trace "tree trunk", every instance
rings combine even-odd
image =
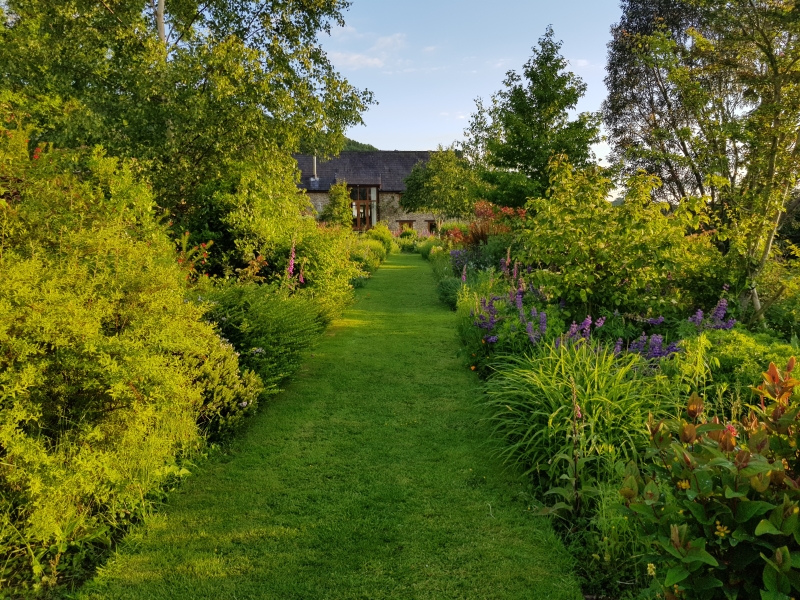
[[[156,20],[158,37],[162,44],[166,45],[165,18],[165,0],[157,0],[156,16]]]

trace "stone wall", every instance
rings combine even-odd
[[[377,219],[388,223],[390,230],[399,231],[401,222],[409,223],[419,234],[426,235],[429,230],[429,222],[435,220],[432,214],[416,213],[404,213],[399,204],[400,194],[379,192],[378,197],[378,212]],[[308,198],[316,210],[317,214],[321,213],[324,207],[329,201],[329,193],[323,192],[307,191]]]

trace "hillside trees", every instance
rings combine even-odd
[[[323,154],[335,152],[344,144],[344,130],[361,121],[361,113],[371,102],[371,93],[356,90],[333,70],[316,37],[342,21],[343,0],[320,0],[298,3],[269,0],[242,2],[179,0],[129,0],[50,2],[39,0],[9,0],[0,9],[0,87],[12,96],[17,112],[30,114],[36,131],[31,143],[52,142],[62,148],[102,144],[112,155],[134,158],[154,185],[158,205],[170,213],[177,235],[190,230],[192,242],[215,240],[218,261],[210,266],[217,272],[245,264],[249,257],[238,252],[228,223],[232,208],[222,200],[239,194],[248,184],[241,177],[289,178],[282,195],[294,195],[291,153],[302,147]]]
[[[524,206],[527,198],[544,196],[549,186],[548,164],[554,155],[566,155],[574,166],[581,168],[593,163],[591,145],[599,141],[600,118],[598,114],[582,113],[572,120],[568,117],[586,91],[586,85],[578,76],[567,70],[568,62],[560,53],[561,42],[555,40],[552,28],[548,27],[521,73],[508,71],[503,89],[493,96],[487,105],[478,99],[477,109],[465,134],[464,154],[480,169],[481,177],[489,186],[485,193],[489,200],[503,206]]]

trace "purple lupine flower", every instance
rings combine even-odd
[[[604,317],[602,317],[596,321],[595,324],[595,328],[601,328],[604,324],[606,320],[606,318]]]
[[[665,321],[665,317],[661,316],[660,316],[656,318],[650,318],[646,320],[647,323],[652,326],[656,326],[661,324]]]
[[[560,348],[562,340],[562,339],[563,338],[559,337],[555,339],[555,347],[556,349]]]
[[[640,338],[630,344],[628,350],[629,352],[633,352],[641,354],[645,352],[647,341],[647,335],[643,332]]]
[[[287,270],[288,276],[291,278],[294,272],[295,260],[296,254],[295,243],[293,242],[291,250],[290,258],[289,263]]]
[[[516,303],[516,306],[521,316],[524,316],[523,301],[523,292],[521,289],[517,291],[515,299]]]
[[[582,333],[582,337],[585,339],[589,339],[591,330],[592,320],[591,316],[587,316],[581,324],[579,328]]]
[[[568,331],[567,336],[568,338],[573,339],[578,336],[577,335],[578,331],[578,326],[577,324],[574,320]]]
[[[621,353],[623,344],[623,340],[622,338],[618,338],[618,339],[613,350],[614,355],[617,355]]]
[[[486,343],[493,344],[497,343],[499,339],[497,335],[493,335],[489,336],[486,336],[484,339]]]
[[[539,318],[539,330],[542,335],[546,334],[547,324],[547,316],[545,312],[544,311],[540,313]]]
[[[533,345],[537,344],[540,338],[539,332],[534,331],[532,322],[529,322],[526,327],[526,332],[530,341]]]
[[[712,320],[717,321],[722,321],[726,314],[728,306],[728,302],[726,298],[721,298],[715,307],[711,315]]]
[[[728,292],[730,288],[730,285],[726,283],[727,284],[723,284],[723,291]]]
[[[688,321],[698,327],[701,326],[704,318],[704,314],[702,310],[698,309],[695,315],[689,318]]]
[[[536,319],[537,317],[537,309],[534,307],[532,307],[530,313],[531,311],[531,317],[532,319]]]

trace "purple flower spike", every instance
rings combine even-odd
[[[652,326],[656,326],[662,324],[665,320],[666,319],[662,316],[658,316],[660,317],[647,319],[647,323]]]
[[[704,314],[702,310],[698,309],[698,310],[694,316],[688,319],[690,323],[692,323],[698,327],[700,327],[702,323],[704,318]]]
[[[602,317],[596,321],[595,324],[595,328],[601,328],[604,324],[606,320],[606,318],[604,317]]]
[[[613,351],[614,355],[617,355],[621,353],[623,344],[623,339],[619,338],[616,343]]]
[[[487,342],[485,343],[493,344],[497,343],[499,339],[497,335],[493,335],[491,336],[487,336],[483,339]]]
[[[539,330],[542,335],[546,334],[547,324],[547,316],[545,312],[541,312],[539,316]]]

